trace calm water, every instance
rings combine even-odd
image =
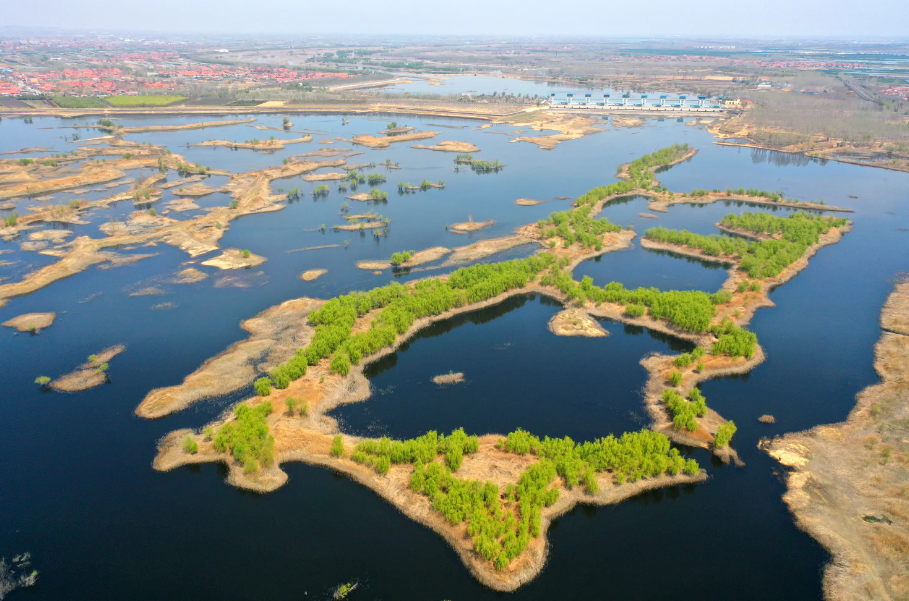
[[[752,323],[769,360],[745,377],[710,381],[702,387],[710,405],[739,425],[734,445],[748,466],[742,469],[716,465],[704,451],[692,453],[712,475],[704,484],[659,491],[605,509],[581,507],[557,521],[550,534],[551,554],[544,573],[512,596],[523,599],[599,598],[606,582],[611,599],[726,599],[798,599],[821,598],[820,578],[827,556],[810,538],[796,529],[782,501],[776,463],[755,448],[759,438],[844,419],[856,392],[877,380],[871,365],[880,308],[897,273],[907,271],[909,175],[834,163],[781,161],[740,148],[714,146],[705,131],[673,121],[652,120],[637,130],[609,130],[546,152],[494,132],[512,130],[505,125],[473,132],[476,122],[389,116],[388,120],[293,115],[294,130],[326,132],[274,154],[185,146],[203,140],[299,136],[241,126],[131,137],[161,144],[209,167],[243,172],[279,164],[284,158],[328,146],[318,140],[382,130],[389,119],[424,129],[427,122],[469,125],[467,129],[442,129],[438,140],[470,140],[483,150],[476,156],[508,164],[499,174],[454,173],[453,156],[398,145],[350,158],[350,162],[399,161],[402,169],[388,173],[388,203],[364,207],[392,218],[389,238],[307,230],[338,223],[342,192],[314,201],[309,194],[281,211],[237,219],[221,241],[221,248],[249,248],[269,261],[241,274],[243,287],[225,286],[224,273],[201,266],[212,277],[195,285],[173,285],[170,278],[191,259],[168,245],[120,252],[155,252],[159,256],[114,269],[92,269],[15,300],[0,310],[0,319],[35,311],[57,311],[56,324],[37,336],[0,332],[4,392],[0,401],[0,500],[0,557],[30,550],[41,575],[38,586],[20,595],[40,599],[132,599],[193,598],[221,600],[327,598],[338,583],[360,580],[355,599],[490,599],[503,597],[479,585],[439,536],[413,522],[362,486],[324,469],[285,463],[291,481],[277,492],[258,496],[224,485],[225,469],[214,464],[159,473],[150,469],[157,439],[176,428],[201,426],[249,391],[205,402],[160,421],[139,420],[132,411],[151,388],[173,384],[243,335],[239,322],[283,300],[304,295],[325,297],[386,283],[391,277],[357,270],[356,260],[387,257],[398,250],[457,245],[497,236],[569,205],[554,196],[577,196],[592,187],[612,182],[616,164],[677,141],[700,148],[695,158],[660,175],[670,189],[757,187],[856,208],[854,232],[813,258],[808,269],[771,295],[778,307],[759,311]],[[521,426],[536,433],[586,439],[646,426],[639,393],[646,376],[638,361],[647,353],[685,350],[685,343],[604,321],[610,337],[591,340],[554,337],[545,324],[559,308],[541,298],[525,297],[435,326],[369,370],[374,398],[336,411],[345,431],[409,437],[429,429],[502,432]],[[575,273],[606,283],[714,291],[725,280],[725,270],[647,251],[635,245],[584,264]],[[713,234],[723,214],[756,209],[736,205],[676,206],[655,220],[641,219],[647,200],[629,197],[612,203],[603,213],[616,223],[634,225],[639,234],[655,224]],[[111,383],[74,395],[41,392],[31,383],[36,376],[65,374],[103,346],[125,342],[128,350],[111,362]],[[73,149],[62,120],[0,121],[0,153],[33,146]],[[16,278],[54,259],[21,249],[16,241],[0,243],[0,277]],[[76,235],[99,236],[98,225],[133,210],[129,201],[90,216],[91,225],[73,227]],[[445,225],[469,217],[497,223],[467,238],[446,232]],[[417,182],[445,180],[446,189],[398,196],[397,181]],[[440,390],[428,378],[451,370],[464,372],[468,383]],[[300,271],[326,267],[330,273],[312,284],[299,281]],[[193,122],[199,118],[135,119],[125,125]],[[166,294],[131,298],[128,293],[153,284]],[[693,587],[691,575],[711,569],[710,586]],[[293,178],[274,185],[311,191],[314,185]],[[282,115],[258,116],[254,125],[279,126]],[[549,201],[533,208],[513,205],[521,196]],[[287,250],[337,243],[339,248],[293,253]],[[217,193],[198,203],[226,204],[230,197]],[[778,418],[773,426],[755,421],[766,412]],[[23,199],[16,204],[20,213],[37,200]],[[70,193],[59,193],[52,202],[69,202]],[[526,256],[527,246],[507,256]]]

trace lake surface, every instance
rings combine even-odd
[[[410,520],[366,488],[328,470],[295,463],[282,465],[291,480],[277,492],[259,496],[227,486],[222,465],[203,465],[160,474],[151,469],[157,439],[175,429],[201,427],[250,391],[197,404],[161,420],[141,420],[132,413],[149,389],[175,384],[207,359],[245,336],[238,323],[284,300],[306,295],[323,298],[387,283],[393,276],[356,269],[356,260],[388,258],[395,251],[459,245],[502,235],[569,205],[561,199],[613,181],[616,165],[678,141],[700,149],[694,158],[659,175],[669,189],[755,187],[856,209],[854,230],[838,244],[821,250],[801,274],[771,294],[776,307],[759,311],[751,324],[769,358],[747,376],[709,381],[702,386],[709,405],[739,426],[733,443],[747,467],[718,466],[704,451],[689,451],[711,475],[705,483],[657,491],[608,508],[579,507],[553,524],[549,561],[539,577],[510,596],[517,599],[600,598],[605,585],[614,599],[728,599],[819,599],[826,552],[795,527],[783,503],[779,465],[755,447],[760,438],[845,419],[859,390],[877,381],[872,365],[880,308],[899,273],[909,270],[909,174],[829,162],[785,161],[745,148],[715,146],[706,131],[671,120],[649,120],[639,129],[612,129],[544,151],[528,143],[510,143],[509,125],[476,130],[477,121],[401,116],[378,118],[291,115],[295,131],[316,131],[314,141],[271,154],[185,146],[208,139],[293,138],[302,134],[235,126],[129,137],[164,145],[193,162],[238,173],[279,164],[283,159],[327,146],[366,150],[350,162],[399,162],[402,170],[369,169],[387,175],[387,203],[352,207],[390,216],[389,237],[313,230],[339,223],[343,191],[314,200],[310,193],[317,183],[281,179],[275,186],[300,188],[304,196],[281,211],[235,219],[220,242],[221,248],[247,248],[269,259],[232,282],[214,268],[198,267],[211,276],[198,284],[177,285],[171,279],[191,258],[169,245],[120,251],[158,255],[117,269],[93,268],[11,302],[0,311],[0,321],[27,312],[56,311],[58,321],[37,336],[0,332],[4,392],[0,397],[0,557],[30,550],[40,575],[38,586],[10,598],[59,599],[327,599],[340,582],[361,582],[351,599],[501,599],[477,582],[440,536]],[[647,353],[685,351],[685,342],[603,320],[610,337],[592,340],[554,337],[545,324],[560,308],[540,296],[521,298],[432,326],[399,351],[369,367],[373,398],[334,411],[346,432],[403,437],[462,426],[477,434],[525,428],[538,434],[588,439],[647,426],[640,395],[646,376],[638,361]],[[580,265],[574,275],[637,286],[715,291],[725,279],[724,269],[646,250],[635,241],[632,247]],[[380,131],[390,121],[442,132],[435,140],[468,140],[483,149],[475,156],[507,164],[499,174],[455,173],[454,156],[394,144],[384,151],[318,141]],[[715,222],[730,212],[767,210],[730,203],[673,207],[656,219],[641,219],[647,200],[633,197],[612,202],[602,215],[642,232],[656,225],[716,234]],[[74,395],[41,392],[32,382],[38,375],[61,376],[107,345],[119,343],[128,349],[111,362],[109,384]],[[60,153],[73,147],[71,121],[36,117],[33,124],[7,118],[0,122],[0,152],[45,145]],[[54,259],[21,249],[18,240],[1,244],[0,275],[13,281]],[[134,209],[128,201],[89,216],[90,225],[73,227],[75,235],[101,236],[97,226]],[[454,235],[444,226],[469,218],[497,223],[470,236]],[[445,180],[446,189],[398,195],[397,182],[416,182]],[[466,384],[438,389],[428,378],[451,370],[465,372]],[[213,117],[124,118],[123,125],[188,123]],[[282,114],[257,116],[254,125],[280,127]],[[301,282],[301,271],[328,268],[317,282]],[[486,261],[528,255],[535,249],[528,245]],[[710,586],[695,586],[691,575],[710,569]],[[156,285],[164,295],[133,297],[130,292]],[[215,193],[198,203],[227,204],[230,196]],[[512,204],[521,197],[548,201],[530,208]],[[337,248],[291,253],[286,251],[335,243]],[[443,272],[414,270],[402,281]],[[773,426],[755,421],[765,412],[777,417]],[[51,203],[70,202],[72,193],[58,193]],[[19,199],[18,213],[39,201]],[[430,124],[467,125],[466,129],[434,128]],[[226,179],[213,177],[206,184],[219,187]]]

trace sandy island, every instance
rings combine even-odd
[[[448,229],[454,233],[467,233],[479,230],[496,224],[494,220],[489,220],[482,222],[477,222],[471,221],[451,224]]]
[[[125,345],[116,345],[105,349],[90,357],[88,361],[72,372],[62,376],[50,382],[49,386],[53,389],[60,392],[75,392],[85,390],[102,384],[107,381],[107,363],[126,349]]]
[[[51,326],[55,320],[56,314],[52,312],[48,313],[31,313],[18,316],[3,322],[2,326],[14,328],[21,332],[37,332]]]
[[[300,279],[307,282],[314,281],[326,273],[327,273],[327,269],[314,269],[305,271],[301,274]]]
[[[422,149],[444,152],[471,153],[481,151],[478,147],[472,144],[466,142],[450,141],[442,141],[435,145],[412,145],[411,148]]]
[[[389,147],[391,143],[407,142],[415,140],[429,139],[439,135],[439,132],[427,131],[425,132],[417,132],[394,136],[385,137],[381,138],[369,135],[359,136],[352,139],[352,143],[376,149]]]
[[[585,312],[578,309],[567,309],[554,315],[547,324],[550,331],[559,336],[596,337],[608,337],[608,333],[596,320],[592,318]]]
[[[253,254],[248,251],[243,251],[236,249],[227,249],[219,256],[202,262],[202,265],[216,267],[223,270],[244,268],[258,266],[265,262],[267,258]]]

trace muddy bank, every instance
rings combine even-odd
[[[25,314],[15,317],[4,322],[0,325],[16,329],[20,332],[38,332],[43,329],[50,327],[55,320],[56,314],[52,312],[48,313],[33,313]]]
[[[899,599],[909,595],[909,565],[905,560],[909,542],[909,502],[906,495],[906,458],[909,453],[909,334],[903,329],[909,321],[909,283],[904,281],[896,285],[881,314],[882,335],[875,347],[874,367],[881,379],[880,383],[866,388],[856,396],[857,403],[845,422],[762,441],[759,446],[789,469],[784,499],[799,527],[821,543],[834,556],[824,573],[824,590],[826,599]],[[890,329],[895,322],[901,331]]]
[[[64,375],[50,382],[49,386],[59,392],[75,392],[89,389],[107,382],[108,363],[127,348],[123,345],[117,345],[105,349],[94,355],[90,356],[88,361],[72,372]]]

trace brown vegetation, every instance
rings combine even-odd
[[[900,599],[909,595],[909,568],[905,560],[909,553],[909,495],[906,477],[909,460],[909,333],[904,329],[909,320],[909,283],[904,281],[896,286],[881,314],[882,335],[875,348],[875,369],[881,378],[881,383],[868,387],[858,394],[856,405],[844,422],[761,442],[761,447],[789,469],[784,500],[794,515],[798,525],[825,546],[834,555],[824,574],[825,596],[829,599]]]
[[[126,347],[122,345],[116,345],[105,349],[92,356],[76,370],[54,380],[49,384],[52,389],[61,392],[75,392],[85,390],[107,382],[107,364],[116,356],[124,351]]]

